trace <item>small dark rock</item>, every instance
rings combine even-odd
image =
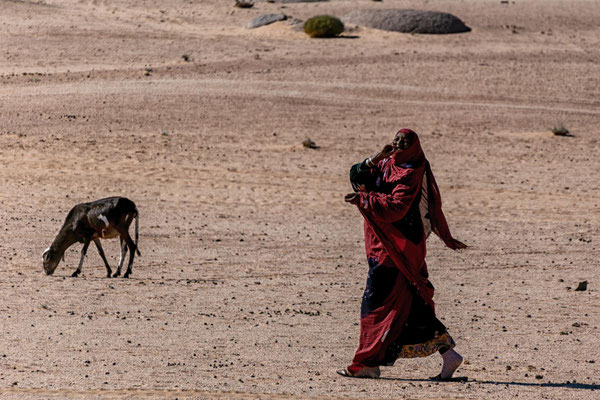
[[[242,8],[250,8],[254,6],[254,4],[252,1],[246,0],[235,0],[235,7]]]
[[[566,136],[571,137],[575,135],[571,134],[569,130],[565,127],[561,125],[562,126],[556,127],[555,126],[552,130],[553,134],[557,136]]]
[[[588,281],[580,281],[575,291],[583,291],[587,290]]]
[[[317,149],[320,147],[318,146],[317,146],[315,142],[308,138],[302,142],[302,145],[306,148]]]

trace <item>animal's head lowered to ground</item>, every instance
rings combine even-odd
[[[55,251],[49,248],[44,251],[42,256],[43,258],[43,266],[44,270],[47,275],[52,275],[57,267],[60,261],[60,255]]]

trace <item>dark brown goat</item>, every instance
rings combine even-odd
[[[100,243],[100,239],[120,238],[121,246],[121,255],[117,270],[112,277],[119,277],[125,256],[128,248],[130,253],[128,265],[124,277],[128,278],[131,273],[135,253],[141,255],[137,247],[138,237],[139,215],[137,208],[131,200],[123,197],[110,197],[91,202],[78,204],[71,209],[62,227],[50,247],[43,252],[43,265],[45,273],[50,275],[54,272],[67,249],[76,242],[83,243],[78,269],[71,275],[76,278],[81,272],[83,262],[90,242],[94,242],[107,270],[107,277],[111,277],[112,272]],[[129,234],[129,227],[135,217],[135,244]]]

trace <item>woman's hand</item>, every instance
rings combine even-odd
[[[367,167],[372,168],[377,165],[380,161],[386,158],[391,156],[396,150],[396,148],[391,144],[386,144],[381,151],[367,159],[366,162]]]
[[[396,150],[394,146],[391,144],[386,144],[379,153],[370,158],[374,164],[376,164],[380,161],[391,156]]]
[[[460,241],[455,239],[451,239],[453,240],[452,246],[449,246],[454,250],[461,250],[467,248],[468,246]]]
[[[386,144],[383,148],[379,153],[380,159],[384,159],[391,156],[396,150],[396,148],[391,144]]]

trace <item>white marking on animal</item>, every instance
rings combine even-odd
[[[101,214],[97,217],[105,223],[106,227],[110,226],[109,225],[109,222],[107,218],[103,215]]]

